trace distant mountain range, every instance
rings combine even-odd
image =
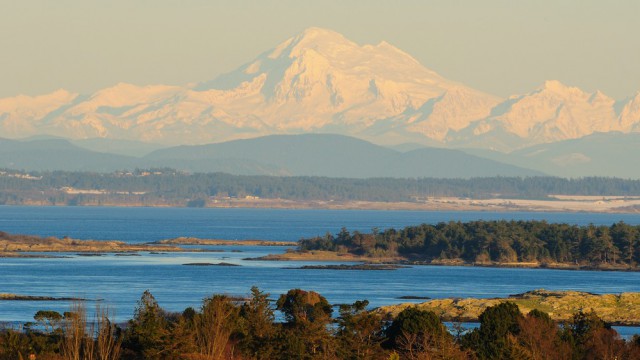
[[[91,151],[72,145],[69,141],[61,139],[46,139],[23,141],[0,139],[0,168],[5,168],[23,170],[56,170],[79,171],[109,172],[115,170],[128,168],[134,165],[134,157]]]
[[[81,147],[96,144],[92,141],[71,142],[63,139],[34,139],[26,141],[0,139],[0,168],[32,170],[58,170],[107,172],[126,169],[158,167],[168,167],[189,172],[223,172],[240,175],[315,176],[364,178],[373,177],[393,177],[397,178],[416,177],[463,178],[493,176],[526,176],[545,175],[567,177],[601,176],[640,179],[640,167],[635,166],[640,149],[640,134],[598,133],[583,138],[533,146],[507,154],[485,149],[471,149],[459,150],[425,147],[418,144],[405,144],[392,149],[347,136],[323,134],[289,135],[277,135],[205,145],[181,146],[152,150],[151,145],[132,142],[119,142],[120,149],[108,149],[100,140],[96,146],[106,148],[100,152]],[[141,157],[124,155],[143,149],[146,155]]]
[[[640,134],[636,133],[624,134],[613,132],[609,133],[596,133],[582,138],[532,146],[506,154],[499,152],[477,149],[465,150],[474,155],[513,165],[521,166],[557,176],[564,177],[578,177],[593,176],[616,177],[632,179],[640,179],[640,167],[636,166],[640,152]]]
[[[361,178],[382,177],[404,178],[412,177],[465,178],[477,176],[527,176],[542,175],[539,172],[467,154],[458,150],[423,148],[404,153],[354,138],[338,135],[309,134],[305,135],[276,135],[246,140],[239,140],[215,144],[195,146],[181,146],[157,150],[143,157],[136,157],[96,152],[81,148],[63,139],[49,139],[25,141],[0,139],[0,168],[10,168],[32,170],[111,171],[136,168],[168,167],[191,172],[222,172],[245,175],[283,175]]]
[[[336,133],[355,137],[384,145],[396,145],[405,143],[454,148],[478,148],[509,151],[606,132],[636,133],[640,131],[640,93],[624,100],[616,101],[599,92],[590,93],[550,80],[532,92],[502,99],[447,79],[422,65],[408,54],[385,42],[361,46],[330,30],[310,28],[280,44],[234,71],[207,82],[184,86],[155,85],[142,87],[129,84],[119,84],[86,96],[63,90],[40,96],[22,96],[0,99],[0,135],[14,139],[40,135],[52,135],[75,140],[97,138],[140,141],[170,145],[195,145],[276,134]]]
[[[310,28],[261,55],[234,71],[207,82],[183,86],[118,84],[89,95],[81,95],[62,90],[40,96],[22,96],[0,99],[0,136],[14,140],[0,140],[0,167],[104,171],[134,167],[165,166],[191,171],[221,171],[237,174],[304,175],[352,177],[451,177],[548,174],[562,176],[612,176],[640,178],[640,171],[633,166],[640,149],[640,93],[618,102],[599,92],[591,93],[550,80],[530,93],[501,99],[447,79],[426,68],[408,54],[385,42],[361,46],[330,30]]]
[[[406,178],[411,177],[467,178],[475,176],[493,176],[497,175],[514,176],[541,175],[540,172],[530,170],[467,154],[461,151],[435,148],[424,148],[403,153],[354,138],[338,135],[308,134],[310,135],[274,135],[253,139],[198,146],[183,146],[159,150],[154,152],[143,158],[149,165],[162,165],[194,171],[220,171],[220,161],[236,164],[260,164],[261,172],[279,175],[300,175],[357,178],[386,177]]]

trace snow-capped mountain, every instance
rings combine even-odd
[[[493,108],[490,116],[475,122],[461,131],[451,132],[445,141],[463,146],[475,141],[477,146],[505,150],[537,144],[580,138],[595,133],[603,133],[615,131],[626,133],[639,130],[640,118],[640,95],[622,102],[618,102],[598,91],[589,94],[578,88],[566,86],[558,81],[546,81],[543,86],[528,94],[511,97]],[[482,138],[490,139],[494,144],[480,144]],[[500,141],[508,138],[505,134],[511,135],[510,143]]]
[[[634,97],[630,98],[625,101],[620,103],[619,125],[623,131],[628,132],[640,132],[640,90]]]
[[[361,46],[330,30],[310,28],[259,56],[254,60],[232,72],[198,85],[176,86],[138,86],[121,83],[85,97],[62,90],[38,97],[19,96],[0,100],[0,129],[2,137],[17,138],[43,134],[75,139],[102,138],[137,140],[167,144],[200,144],[273,134],[336,133],[358,137],[381,144],[397,144],[410,142],[448,146],[479,146],[508,150],[534,144],[577,138],[596,132],[621,131],[640,131],[640,94],[620,103],[598,92],[591,94],[551,81],[532,93],[503,100],[444,78],[421,64],[408,54],[385,42]]]
[[[61,89],[46,95],[32,97],[21,95],[15,97],[0,99],[0,124],[3,137],[11,138],[35,135],[43,132],[42,127],[55,114],[69,105],[78,97],[78,94],[74,94]]]

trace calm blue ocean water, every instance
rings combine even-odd
[[[153,241],[182,236],[228,239],[257,239],[297,241],[302,237],[322,235],[328,232],[337,233],[343,225],[350,230],[369,231],[374,227],[383,228],[441,222],[506,219],[523,220],[543,220],[584,225],[589,223],[609,225],[622,220],[631,224],[640,224],[640,214],[546,213],[462,212],[335,210],[230,209],[156,208],[63,207],[16,207],[0,206],[0,231],[47,236],[68,236],[79,239],[120,240],[131,242]]]
[[[86,257],[69,254],[70,258],[58,259],[0,259],[0,293],[13,293],[29,295],[68,296],[96,299],[115,310],[118,321],[132,316],[136,302],[144,290],[149,289],[163,307],[171,311],[181,311],[188,306],[198,307],[204,297],[217,293],[246,295],[253,284],[272,294],[273,299],[293,287],[318,291],[336,304],[368,299],[375,306],[401,302],[398,297],[405,295],[427,296],[432,298],[449,297],[485,297],[504,296],[539,288],[584,290],[597,293],[633,291],[640,291],[640,273],[421,266],[391,271],[290,270],[283,267],[303,265],[297,262],[268,262],[242,260],[270,253],[285,251],[285,247],[272,248],[254,247],[209,247],[222,252],[167,254],[144,254],[134,257],[124,257],[111,254],[99,257]],[[631,224],[640,224],[640,215],[566,213],[423,212],[399,211],[224,209],[40,207],[0,207],[0,231],[47,236],[68,236],[81,239],[112,239],[130,242],[146,242],[182,236],[230,239],[259,239],[295,241],[299,238],[337,232],[344,226],[351,230],[368,231],[375,227],[384,228],[454,220],[466,221],[482,219],[533,219],[580,224],[610,224],[622,220]],[[0,305],[0,321],[28,321],[40,309],[68,310],[70,304],[63,302],[2,301]],[[243,265],[239,267],[196,267],[181,265],[192,262],[217,262],[221,261]]]

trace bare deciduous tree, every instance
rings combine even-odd
[[[200,353],[208,360],[217,360],[228,359],[230,355],[228,347],[232,330],[233,316],[237,314],[238,309],[232,304],[228,297],[221,295],[216,295],[204,300],[202,311],[195,319],[196,337],[196,342]]]
[[[95,317],[94,321],[88,322],[86,308],[84,302],[74,302],[71,306],[71,311],[65,313],[64,317],[63,330],[64,336],[61,348],[64,360],[116,360],[120,358],[121,340],[118,336],[116,326],[109,320],[109,310],[98,305],[96,307]]]

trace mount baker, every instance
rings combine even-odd
[[[274,134],[334,133],[352,136],[385,145],[409,143],[455,147],[478,147],[507,151],[534,145],[579,138],[601,132],[640,132],[640,93],[619,102],[599,92],[591,93],[550,80],[530,93],[502,99],[447,79],[422,65],[408,54],[385,42],[361,46],[330,30],[311,28],[271,49],[232,72],[200,84],[183,86],[138,86],[122,83],[87,96],[61,90],[35,97],[21,95],[0,100],[0,130],[4,138],[22,138],[37,135],[48,135],[74,139],[100,138],[134,140],[171,145],[209,143]]]

